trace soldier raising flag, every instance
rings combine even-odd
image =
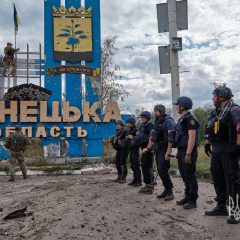
[[[4,66],[1,73],[2,75],[2,76],[6,77],[7,75],[6,76],[7,71],[11,69],[11,74],[14,78],[16,75],[16,63],[15,54],[21,49],[17,48],[16,47],[16,36],[18,31],[18,27],[20,23],[20,22],[17,11],[15,5],[16,4],[13,4],[14,12],[14,24],[15,42],[15,47],[13,47],[13,44],[9,42],[8,42],[6,47],[4,49],[4,53],[3,64]]]

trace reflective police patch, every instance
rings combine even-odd
[[[194,120],[190,120],[190,125],[195,126],[196,125],[196,121]]]

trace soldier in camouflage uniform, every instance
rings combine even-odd
[[[10,150],[9,169],[10,173],[10,177],[9,181],[14,181],[15,171],[17,161],[21,169],[24,179],[28,178],[27,177],[27,172],[26,165],[24,159],[24,153],[26,146],[30,144],[30,140],[22,133],[21,128],[22,127],[16,126],[15,129],[15,133],[11,134],[10,136],[6,138],[5,143],[5,147]]]
[[[3,59],[3,62],[4,66],[2,70],[2,76],[7,76],[6,73],[8,70],[8,69],[12,68],[11,72],[12,76],[16,76],[16,68],[17,70],[16,64],[15,53],[19,51],[20,50],[19,48],[15,49],[11,43],[7,43],[7,45],[4,49],[4,53],[5,55]]]

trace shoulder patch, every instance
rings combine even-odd
[[[196,124],[196,120],[193,119],[189,121],[190,125],[195,126]]]

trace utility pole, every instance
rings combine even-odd
[[[177,17],[176,0],[168,0],[168,13],[169,29],[169,33],[170,53],[170,61],[171,77],[172,97],[172,103],[173,117],[175,121],[179,118],[174,104],[180,96],[180,89],[179,70],[178,51],[174,51],[174,43],[173,39],[178,36],[177,35]]]
[[[177,36],[177,31],[189,29],[188,28],[187,0],[178,1],[174,0],[169,0],[165,3],[157,4],[158,26],[158,33],[164,33],[169,32],[169,46],[163,46],[159,47],[160,72],[160,74],[166,74],[171,73],[172,102],[172,107],[173,117],[176,122],[179,117],[178,113],[176,112],[176,108],[174,104],[180,96],[180,89],[179,70],[178,51],[182,51],[182,39]]]

